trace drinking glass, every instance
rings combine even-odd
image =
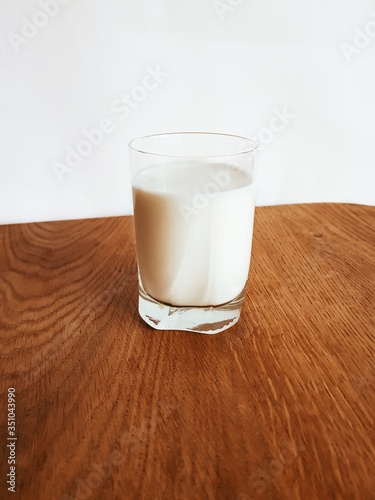
[[[183,330],[212,334],[225,330],[235,324],[239,319],[244,298],[250,263],[255,203],[256,143],[244,137],[215,133],[184,132],[153,135],[132,140],[129,144],[139,284],[139,314],[147,324],[158,330]]]

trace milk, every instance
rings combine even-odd
[[[192,164],[158,165],[144,169],[135,178],[133,184],[133,194],[138,265],[141,279],[144,290],[157,301],[178,306],[213,306],[226,303],[237,297],[245,286],[249,270],[254,216],[254,185],[250,176],[242,170],[225,164],[213,164],[191,163]]]

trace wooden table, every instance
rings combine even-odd
[[[374,337],[375,327],[375,207],[337,204],[321,204],[257,208],[252,263],[245,306],[239,324],[215,337],[189,333],[153,331],[140,320],[137,311],[137,279],[132,217],[0,226],[1,448],[0,459],[1,483],[0,498],[41,499],[256,499],[375,499],[374,411],[375,407]],[[6,398],[8,388],[15,388],[16,442],[8,435]],[[8,492],[6,483],[11,449],[10,443],[16,443],[16,494]]]

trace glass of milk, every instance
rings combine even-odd
[[[137,256],[139,276],[139,312],[144,321],[155,329],[166,330],[184,330],[210,334],[217,333],[230,327],[238,321],[245,295],[245,288],[249,272],[255,204],[256,142],[233,134],[195,133],[168,133],[139,138],[130,142],[129,148],[132,182]]]

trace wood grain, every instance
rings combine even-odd
[[[155,332],[141,321],[137,312],[137,282],[132,217],[0,226],[0,341],[1,363],[0,454],[1,498],[40,499],[305,499],[375,499],[374,409],[375,405],[374,339],[375,325],[375,208],[354,205],[324,204],[257,208],[252,263],[244,311],[237,326],[213,337],[183,332]],[[16,495],[7,492],[6,477],[8,470],[6,388],[16,388]]]

